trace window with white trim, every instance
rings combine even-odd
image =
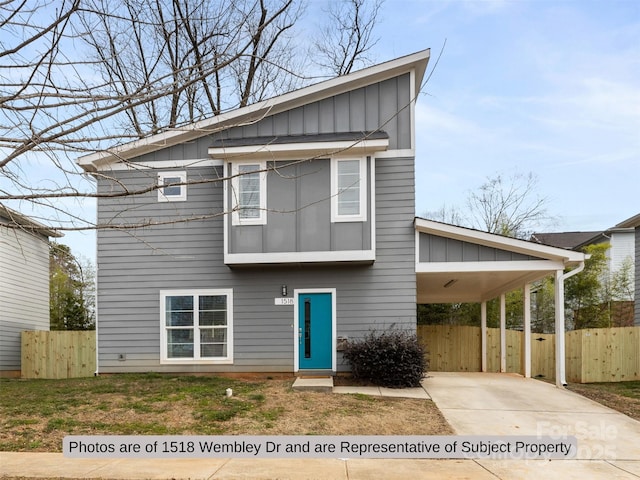
[[[232,289],[216,289],[214,290],[169,290],[160,292],[161,312],[161,358],[164,363],[232,363],[233,337],[232,325],[233,313]]]
[[[232,179],[233,225],[255,225],[266,224],[266,162],[261,162],[242,163],[234,162],[232,165]]]
[[[187,178],[186,172],[182,171],[176,172],[162,172],[158,173],[158,201],[162,202],[177,201],[186,201],[187,197],[187,188],[186,184]]]
[[[367,217],[367,177],[366,173],[367,169],[366,157],[360,158],[339,159],[333,158],[331,163],[332,222],[343,222],[366,221]]]

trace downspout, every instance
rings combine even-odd
[[[583,271],[585,267],[585,262],[584,260],[580,262],[578,267],[568,272],[556,277],[560,279],[562,284],[562,290],[556,290],[557,294],[561,297],[561,302],[556,303],[556,309],[562,309],[562,330],[558,329],[558,325],[556,325],[556,386],[566,386],[567,384],[566,378],[565,343],[565,338],[564,305],[564,282],[569,278]],[[587,254],[584,259],[591,258]]]
[[[98,297],[99,287],[98,282],[99,274],[98,253],[97,238],[96,241],[96,254],[95,283],[95,292],[94,303],[95,313],[95,333],[96,369],[93,376],[99,376],[99,341],[98,337],[99,333],[98,322],[99,322],[98,301]]]

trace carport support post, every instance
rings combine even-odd
[[[556,386],[561,387],[566,386],[565,357],[565,320],[564,297],[564,279],[563,270],[556,270],[555,275],[555,339],[556,348],[555,350],[556,362]]]
[[[523,308],[524,330],[524,374],[525,378],[531,378],[531,285],[527,283],[524,285],[523,298]]]
[[[506,372],[506,294],[502,293],[500,296],[500,372],[502,373]]]
[[[487,369],[487,304],[484,300],[481,304],[481,371],[486,373]]]

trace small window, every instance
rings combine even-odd
[[[161,315],[162,343],[161,348],[163,363],[232,363],[232,290],[222,290],[168,291],[161,291]]]
[[[175,201],[186,201],[187,197],[186,172],[163,172],[158,174],[158,201],[162,202]]]
[[[366,158],[358,159],[332,159],[332,221],[337,222],[362,221],[366,221],[367,217],[366,213],[367,207],[366,201],[367,195],[366,168]]]
[[[257,162],[255,163],[234,163],[232,167],[232,187],[233,221],[233,225],[255,225],[266,224],[266,162]]]

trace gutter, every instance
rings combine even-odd
[[[578,267],[564,274],[563,275],[563,281],[583,271],[585,267],[585,261],[581,261]],[[589,255],[585,255],[585,260],[590,258],[591,256]]]

